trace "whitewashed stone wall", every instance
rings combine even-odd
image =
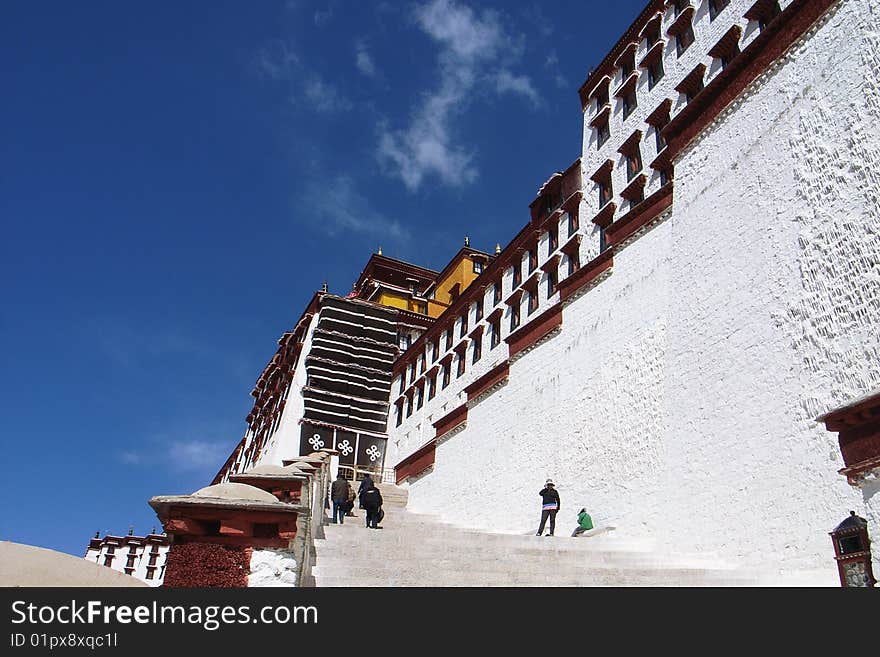
[[[289,587],[296,586],[297,576],[297,562],[292,552],[284,549],[264,548],[255,548],[252,553],[250,565],[250,573],[248,577],[248,587]]]
[[[746,562],[784,564],[791,567],[834,568],[829,531],[853,509],[871,519],[873,539],[880,545],[876,509],[869,513],[863,495],[836,472],[843,465],[835,437],[814,418],[880,385],[880,144],[876,127],[880,121],[880,0],[843,0],[817,32],[745,93],[743,98],[677,160],[673,216],[615,254],[613,275],[565,308],[562,332],[512,364],[510,382],[469,411],[468,426],[438,445],[434,471],[410,485],[410,509],[440,514],[455,523],[509,531],[535,530],[539,514],[538,492],[547,476],[555,478],[563,500],[559,521],[570,532],[577,510],[585,505],[599,524],[614,524],[627,534],[646,536],[672,548],[713,550]]]

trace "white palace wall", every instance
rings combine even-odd
[[[540,510],[538,491],[547,477],[553,477],[562,496],[559,534],[571,533],[579,507],[586,506],[598,523],[616,525],[621,535],[649,538],[671,548],[712,550],[746,562],[779,562],[792,567],[834,567],[829,531],[853,509],[876,523],[861,495],[837,472],[843,465],[835,437],[814,418],[880,385],[880,218],[880,0],[848,0],[833,7],[823,24],[759,79],[677,158],[672,215],[615,253],[612,275],[564,308],[561,332],[511,363],[509,382],[469,410],[466,427],[438,442],[434,470],[410,482],[410,510],[439,514],[457,524],[514,532],[535,531]]]

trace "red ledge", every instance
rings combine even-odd
[[[838,0],[795,0],[785,9],[722,71],[664,128],[663,133],[669,144],[670,157],[673,161],[680,151],[711,123],[718,114],[741,94],[743,90],[783,54]]]
[[[511,358],[542,338],[562,324],[562,305],[558,303],[508,336],[505,340],[509,347],[509,354]]]
[[[641,130],[635,130],[629,137],[621,143],[617,150],[617,153],[626,154],[632,151],[640,142],[643,134]]]
[[[567,255],[570,256],[579,249],[581,243],[583,238],[583,233],[575,233],[561,248],[560,250]]]
[[[615,202],[611,201],[605,204],[592,220],[593,223],[603,228],[607,227],[612,221],[617,207]]]
[[[665,120],[668,120],[672,101],[668,98],[666,98],[646,117],[645,122],[650,125],[656,126]]]
[[[610,114],[611,108],[610,102],[604,104],[597,112],[595,116],[590,120],[589,125],[592,127],[596,127],[607,119]]]
[[[636,86],[639,74],[635,69],[618,88],[614,93],[614,97],[621,97],[626,95],[632,91]]]
[[[408,478],[416,476],[421,473],[434,464],[435,460],[436,439],[433,439],[406,458],[394,466],[396,479],[396,483],[399,485]]]
[[[633,52],[637,51],[638,45],[638,41],[631,41],[619,50],[619,54],[614,62],[614,67],[621,68],[621,61],[626,53],[632,50]]]
[[[546,261],[541,265],[540,269],[546,273],[548,273],[554,269],[554,268],[558,268],[558,264],[561,259],[561,255],[557,253],[553,255]]]
[[[490,323],[502,316],[504,311],[503,307],[499,305],[486,317],[486,322]]]
[[[476,380],[463,390],[467,395],[467,400],[470,401],[477,397],[489,388],[503,380],[509,376],[509,361],[506,360]]]
[[[505,301],[504,304],[510,306],[519,303],[522,297],[524,292],[522,288],[519,288],[512,293]]]
[[[659,39],[647,52],[638,65],[641,68],[646,68],[653,64],[657,60],[661,58],[665,46],[665,42],[663,39]]]
[[[563,302],[570,298],[581,288],[594,280],[602,273],[612,268],[613,264],[613,249],[608,248],[602,253],[559,284],[560,297],[560,301]]]
[[[672,163],[669,157],[668,148],[664,147],[650,163],[649,167],[655,170],[663,170],[668,168]]]
[[[643,173],[635,175],[625,188],[621,191],[620,196],[625,199],[629,200],[641,194],[641,190],[643,189],[647,181],[647,176]]]
[[[589,178],[593,181],[599,183],[605,182],[608,179],[609,175],[613,168],[613,161],[610,159],[606,159]]]
[[[663,11],[658,11],[653,17],[646,21],[644,25],[638,35],[638,38],[641,40],[646,38],[647,31],[650,26],[659,20],[662,24]]]
[[[463,423],[467,421],[468,409],[466,403],[452,411],[431,425],[435,428],[435,439],[439,438]]]
[[[679,14],[669,26],[666,31],[666,34],[674,36],[683,31],[686,25],[692,22],[692,19],[695,13],[694,5],[690,5],[682,10]]]
[[[579,205],[581,199],[583,195],[583,190],[578,190],[574,192],[567,198],[563,202],[560,207],[563,211],[570,212]]]
[[[606,239],[609,245],[614,246],[618,245],[630,236],[655,218],[672,204],[672,183],[668,183],[662,187],[608,227],[605,232]]]

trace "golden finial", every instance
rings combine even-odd
[[[465,236],[464,239],[464,245],[465,247],[469,247],[470,245],[468,236]]]
[[[501,253],[501,250],[500,243],[496,243],[495,252],[496,256],[497,255]]]
[[[378,248],[377,254],[379,255],[383,255],[382,251],[382,247],[380,245]]]

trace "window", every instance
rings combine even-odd
[[[442,367],[442,388],[445,389],[449,385],[450,379],[450,370],[448,366],[444,364]]]
[[[481,357],[482,335],[474,337],[473,344],[472,363],[477,363]]]
[[[111,555],[106,555],[105,558],[104,565],[108,567],[112,567],[112,562],[114,557]]]
[[[642,169],[642,164],[639,146],[637,142],[625,155],[627,170],[627,177],[628,181],[632,180]]]
[[[644,185],[639,185],[634,188],[631,192],[628,198],[629,204],[629,209],[632,209],[644,200]]]
[[[548,298],[552,296],[556,292],[558,285],[558,274],[555,267],[548,272],[547,279],[548,290],[547,294]]]
[[[510,306],[510,328],[511,332],[519,326],[520,322],[520,305],[519,301],[518,301]]]
[[[721,66],[722,70],[726,68],[729,64],[740,52],[738,45],[730,51],[726,52],[720,57]]]
[[[401,402],[396,405],[396,426],[401,426],[403,419],[403,403]]]
[[[673,179],[672,172],[670,168],[660,170],[660,181],[661,185],[664,185]]]
[[[568,230],[567,234],[570,238],[578,229],[579,227],[579,220],[577,210],[567,213],[568,217],[567,216]]]
[[[781,11],[778,0],[765,7],[763,6],[758,10],[757,17],[759,27],[759,31],[763,31],[766,27]],[[750,14],[746,14],[747,17],[751,18]],[[758,5],[762,5],[764,3],[758,3]]]
[[[426,358],[424,353],[422,353],[419,360],[418,369],[418,374],[420,375],[424,372],[426,365]]]
[[[626,80],[629,75],[634,71],[635,67],[635,54],[634,50],[630,50],[629,54],[620,61],[621,70],[622,76],[622,80]]]
[[[675,12],[675,16],[678,16],[684,9],[690,5],[690,0],[675,0],[674,2]]]
[[[606,117],[606,119],[596,126],[597,136],[597,148],[601,148],[602,145],[610,138],[610,134],[609,123]]]
[[[527,291],[528,299],[527,307],[528,309],[528,314],[531,315],[538,307],[539,301],[537,291],[536,289],[531,289]]]
[[[648,75],[648,90],[652,89],[664,76],[664,72],[662,60],[662,57],[658,57],[650,64],[649,64],[647,69]]]
[[[158,557],[158,553],[151,553],[149,557],[149,566],[155,566]]]
[[[473,272],[478,274],[482,273],[483,269],[483,263],[477,260],[473,260]]]
[[[146,580],[150,580],[154,579],[155,567],[148,567],[146,571]]]
[[[601,208],[611,201],[613,194],[612,184],[610,170],[607,176],[603,181],[597,183],[599,206]]]
[[[126,568],[133,568],[135,564],[136,555],[128,555],[127,558]]]
[[[537,245],[528,251],[528,269],[529,273],[533,272],[537,266],[538,259],[537,254]]]
[[[607,80],[606,83],[601,85],[601,88],[597,92],[595,97],[596,99],[596,111],[598,112],[601,108],[609,103],[609,90]]]
[[[521,262],[517,262],[513,267],[512,282],[512,287],[514,288],[520,285],[521,281]]]
[[[636,89],[634,85],[623,97],[623,118],[626,119],[637,106]]]
[[[475,323],[481,320],[483,316],[483,302],[482,297],[475,302]]]
[[[465,372],[465,352],[463,351],[458,354],[457,369],[457,378],[462,376]]]
[[[107,554],[115,554],[115,546],[111,545],[107,547]]]
[[[501,300],[501,283],[500,281],[493,284],[493,305],[498,305]]]
[[[709,8],[710,20],[714,20],[721,11],[728,6],[730,0],[709,0]]]
[[[599,227],[599,249],[600,253],[604,252],[608,247],[606,240],[605,231],[605,227]]]
[[[409,395],[407,398],[406,417],[408,418],[412,415],[413,409],[413,396]]]
[[[452,328],[450,327],[446,332],[446,341],[445,346],[447,351],[448,350],[450,349],[452,345],[453,336],[452,335]]]
[[[436,375],[433,375],[428,378],[428,400],[433,399],[436,393]]]
[[[667,143],[662,133],[662,130],[669,121],[669,116],[665,114],[665,117],[658,120],[658,123],[654,125],[656,149],[658,153],[666,147]]]
[[[659,18],[649,22],[646,26],[644,34],[646,41],[646,50],[650,50],[660,39],[660,32],[661,22]]]
[[[701,75],[695,82],[695,83],[686,90],[685,93],[687,103],[690,103],[693,99],[704,87],[703,79]]]
[[[465,310],[461,317],[460,324],[460,330],[459,337],[464,337],[468,329],[468,310]]]
[[[412,342],[412,338],[411,334],[406,334],[404,337],[404,341],[405,349],[407,349],[411,346]]]
[[[580,267],[579,252],[576,251],[569,256],[568,263],[568,274],[569,276],[575,273]]]
[[[409,376],[408,377],[410,385],[415,379],[415,364],[410,364],[408,367],[408,372]]]
[[[419,386],[416,390],[416,408],[417,410],[422,408],[424,399],[423,398],[423,387]]]
[[[419,314],[423,314],[428,315],[427,309],[428,310],[427,304],[418,302],[414,304],[414,308],[415,312]]]
[[[432,362],[436,361],[439,355],[439,345],[440,343],[439,338],[432,343]]]
[[[691,24],[688,24],[683,30],[676,35],[676,46],[677,56],[680,57],[694,41],[694,32]]]
[[[491,338],[490,345],[493,350],[500,342],[500,318],[496,318],[490,323],[491,331]]]
[[[558,228],[553,226],[548,232],[548,255],[553,253],[558,247]]]

